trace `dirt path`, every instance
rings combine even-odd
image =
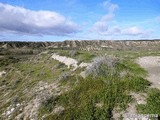
[[[141,65],[140,66],[144,68],[144,69],[148,71],[148,78],[147,76],[148,82],[149,80],[152,84],[151,86],[152,88],[156,88],[160,89],[160,56],[149,56],[145,57],[139,58],[137,62],[139,62],[137,63]]]

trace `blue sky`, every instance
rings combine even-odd
[[[52,41],[75,40],[95,40],[97,39],[110,40],[149,39],[156,39],[160,38],[159,29],[160,31],[160,0],[42,0],[44,1],[36,0],[0,0],[0,41],[6,40],[29,41]]]

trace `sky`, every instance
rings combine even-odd
[[[76,40],[122,40],[155,39],[160,39],[160,0],[0,0],[0,41],[53,41]]]

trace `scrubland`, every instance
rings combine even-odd
[[[5,73],[0,76],[0,119],[4,120],[23,119],[28,120],[32,119],[37,120],[103,120],[117,119],[125,119],[125,114],[129,113],[138,114],[156,114],[160,115],[160,89],[151,87],[152,81],[147,80],[148,72],[137,63],[137,58],[145,56],[160,56],[160,52],[156,51],[94,51],[72,50],[60,50],[49,49],[47,50],[42,50],[34,53],[29,51],[29,52],[21,54],[3,54],[0,58],[0,72],[5,71]],[[53,53],[54,54],[67,57],[77,60],[77,68],[73,70],[73,66],[68,67],[64,63],[52,58]],[[80,67],[81,62],[88,63],[88,66]],[[142,102],[137,100],[141,99],[142,97],[144,98]],[[136,110],[129,110],[130,107]],[[138,98],[134,97],[138,95]]]

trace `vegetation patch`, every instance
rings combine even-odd
[[[137,109],[139,113],[144,114],[158,114],[160,117],[160,90],[156,89],[151,89],[148,91],[147,104],[143,104],[137,105]]]
[[[55,119],[55,120],[68,119],[78,119],[82,120],[87,119],[100,119],[102,120],[111,119],[113,115],[112,113],[114,108],[119,108],[120,111],[124,110],[127,108],[129,103],[133,100],[132,97],[128,94],[132,91],[134,91],[138,92],[146,90],[146,88],[151,84],[146,80],[141,77],[141,76],[145,75],[145,71],[137,66],[135,67],[131,65],[134,65],[131,60],[129,65],[124,66],[126,61],[120,60],[116,59],[118,58],[108,57],[103,57],[97,58],[93,61],[95,61],[93,65],[89,70],[90,70],[90,74],[84,79],[79,77],[78,80],[76,76],[77,75],[67,78],[69,79],[65,81],[65,85],[67,82],[72,84],[69,85],[72,85],[72,89],[66,93],[61,95],[57,98],[56,103],[57,104],[64,107],[64,111],[58,114],[53,113],[54,109],[51,107],[52,109],[45,114],[49,115],[45,118],[48,120]],[[128,74],[122,77],[120,77],[120,71],[125,71],[123,70],[128,71],[130,72]],[[142,72],[138,73],[140,74],[135,74],[135,69],[137,69]],[[51,100],[50,106],[56,102]],[[47,106],[43,105],[42,109],[47,109]]]
[[[20,103],[20,107],[23,108],[31,101],[36,99],[37,95],[41,97],[38,99],[43,101],[39,109],[38,107],[38,119],[51,120],[60,120],[64,119],[69,120],[75,119],[82,120],[110,120],[113,116],[114,110],[122,111],[128,109],[128,104],[134,101],[134,100],[130,93],[134,92],[135,93],[148,93],[147,100],[147,104],[141,104],[137,105],[137,109],[139,113],[148,114],[160,114],[159,102],[160,91],[156,89],[148,89],[151,83],[145,79],[147,72],[135,63],[134,59],[140,56],[147,55],[158,55],[159,53],[153,52],[149,53],[133,51],[97,51],[91,52],[76,50],[49,50],[49,52],[45,52],[42,54],[31,56],[26,59],[21,59],[14,57],[6,57],[0,58],[0,71],[6,70],[6,74],[0,78],[0,103],[2,103],[0,106],[0,114],[4,114],[3,113],[9,106],[13,106]],[[79,64],[83,62],[92,63],[92,65],[88,67],[77,68],[75,71],[71,71],[71,69],[68,69],[65,64],[59,62],[51,58],[52,54],[50,53],[56,53],[60,55],[70,57],[77,60]],[[14,119],[19,113],[24,111],[17,108],[10,118]],[[51,90],[55,82],[58,82],[57,89],[55,90]],[[86,71],[87,76],[83,79],[80,73]],[[39,82],[45,83],[49,86],[46,89],[45,85],[38,86]],[[63,93],[64,85],[68,87],[64,91]],[[42,99],[46,96],[44,102]],[[6,119],[2,116],[0,119]],[[58,93],[62,90],[62,94]],[[50,92],[48,98],[48,91]],[[56,93],[59,95],[55,95],[56,90]],[[38,89],[33,89],[36,87]]]

